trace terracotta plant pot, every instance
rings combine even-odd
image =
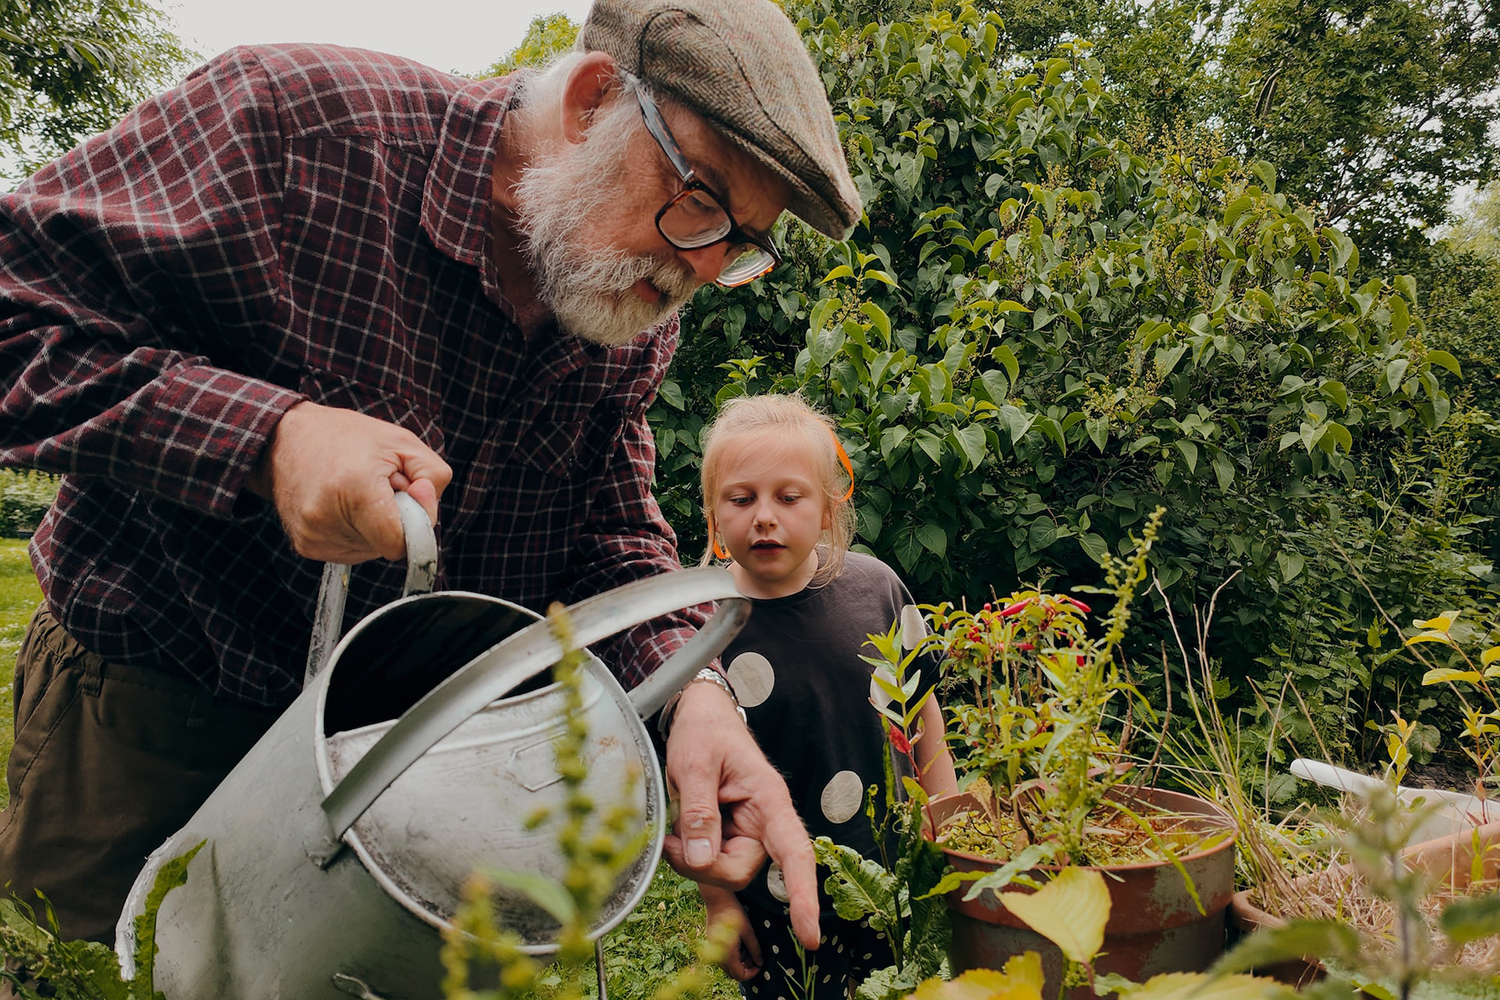
[[[1500,876],[1500,857],[1494,849],[1500,842],[1500,820],[1474,828],[1465,829],[1409,847],[1401,853],[1408,868],[1424,870],[1440,880],[1439,885],[1449,885],[1461,890],[1470,885],[1476,840],[1481,853],[1481,874],[1486,881]],[[1286,922],[1282,915],[1268,912],[1252,901],[1253,890],[1244,890],[1234,894],[1230,902],[1229,919],[1232,926],[1242,933],[1250,933],[1261,928],[1281,926]],[[1258,974],[1299,986],[1321,979],[1326,975],[1326,970],[1316,956],[1308,956],[1302,959],[1255,970]],[[1306,884],[1308,878],[1295,879],[1293,885]]]
[[[1161,972],[1205,970],[1224,949],[1225,912],[1234,890],[1235,844],[1232,834],[1207,850],[1180,858],[1203,904],[1204,913],[1195,904],[1178,869],[1167,861],[1102,867],[1112,902],[1102,954],[1095,967],[1098,974],[1117,973],[1139,983]],[[964,885],[947,896],[953,928],[949,957],[953,975],[975,968],[999,969],[1011,957],[1031,950],[1041,954],[1049,995],[1064,973],[1067,962],[1057,948],[1010,913],[991,890],[968,902],[963,899],[970,886]],[[1217,806],[1190,795],[1144,788],[1139,797],[1164,811],[1201,818],[1192,825],[1204,832],[1235,829],[1231,816]],[[933,800],[931,813],[939,828],[951,816],[981,808],[974,796],[962,793]],[[944,848],[948,862],[957,871],[989,871],[1000,867],[995,860]],[[1064,994],[1071,1000],[1093,1000],[1088,987],[1081,987]],[[1058,867],[1048,866],[1031,873],[1042,881]],[[1030,892],[1019,884],[1005,891]]]

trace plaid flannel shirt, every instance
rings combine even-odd
[[[644,417],[678,342],[677,318],[624,346],[607,350],[549,330],[523,337],[489,260],[490,174],[514,78],[475,82],[382,54],[324,45],[233,49],[0,198],[0,462],[65,473],[58,501],[33,540],[32,557],[51,612],[85,646],[104,658],[194,677],[218,695],[265,707],[287,704],[300,688],[321,567],[293,553],[271,507],[243,489],[282,412],[302,400],[358,410],[409,428],[453,466],[456,477],[440,501],[441,588],[489,593],[537,609],[678,567],[674,537],[649,491],[655,447]],[[652,670],[705,619],[698,608],[633,630],[603,653],[627,687]],[[400,595],[403,567],[378,561],[355,567],[349,593],[349,622]]]

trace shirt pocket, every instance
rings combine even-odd
[[[528,408],[527,413],[503,422],[498,429],[498,450],[502,452],[511,444],[508,461],[521,464],[554,479],[573,482],[590,479],[603,473],[622,431],[622,415],[608,407],[585,408],[542,403]]]

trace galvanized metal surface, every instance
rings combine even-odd
[[[1177,867],[1165,862],[1102,867],[1112,902],[1102,956],[1096,964],[1098,973],[1118,973],[1139,983],[1161,972],[1205,970],[1224,949],[1225,912],[1234,890],[1235,845],[1232,835],[1209,849],[1179,859],[1203,903],[1201,912]],[[954,975],[972,968],[1001,968],[1008,957],[1035,950],[1042,956],[1049,997],[1064,973],[1065,959],[1057,948],[1018,919],[989,891],[965,902],[966,885],[947,896],[953,927],[950,962]],[[1233,830],[1233,819],[1219,807],[1190,795],[1145,788],[1140,797],[1168,812],[1198,817],[1201,830]],[[937,825],[959,812],[979,808],[972,796],[963,794],[935,799],[932,809]],[[958,871],[993,871],[995,862],[966,853],[944,849],[948,862]],[[1070,1000],[1092,1000],[1093,994],[1085,986],[1063,994]],[[1018,885],[1013,891],[1030,891]]]
[[[351,565],[339,563],[326,563],[323,571],[315,613],[303,686],[307,687],[318,672],[325,666],[343,631]],[[430,593],[436,579],[438,552],[433,526],[419,503],[405,492],[398,492],[395,498],[398,514],[402,523],[407,554],[407,572],[402,596]]]
[[[500,644],[471,661],[412,708],[436,702],[443,725],[386,726],[363,756],[354,752],[352,732],[325,738],[325,714],[339,707],[329,690],[358,691],[361,664],[343,658],[384,640],[387,617],[410,632],[410,621],[452,621],[481,636],[486,614],[516,618],[516,606],[480,594],[433,594],[405,599],[372,614],[339,643],[327,666],[186,825],[152,856],[133,889],[118,928],[117,949],[129,972],[134,923],[160,865],[208,841],[189,867],[188,883],[167,896],[157,920],[157,987],[175,1000],[194,998],[336,1000],[349,996],[440,998],[439,935],[467,872],[451,864],[448,855],[465,852],[500,867],[536,871],[542,862],[496,832],[522,824],[532,807],[557,789],[539,751],[559,702],[554,688],[499,699],[517,681],[549,666],[527,655],[525,668],[507,668]],[[641,718],[607,669],[595,659],[587,667],[590,712],[600,712],[589,755],[601,778],[597,800],[608,803],[632,769],[641,775],[635,790],[654,835],[593,933],[600,935],[624,917],[645,892],[659,856],[665,816],[663,780]],[[742,621],[745,602],[724,570],[689,570],[638,583],[574,609],[588,643],[676,608],[720,599],[731,622]],[[349,845],[320,868],[305,848],[324,839],[330,822],[326,803],[387,740],[400,744],[345,802],[359,803],[377,783],[372,807],[344,839]],[[686,680],[733,635],[721,622],[716,638],[673,667]],[[340,741],[350,746],[348,773],[335,762]],[[448,726],[448,707],[463,703],[466,717]],[[431,650],[443,649],[446,636],[431,636]],[[400,762],[388,788],[384,768]],[[472,671],[482,682],[456,681]],[[421,665],[422,649],[405,657]],[[525,801],[508,799],[523,788]],[[547,941],[528,950],[551,950]]]

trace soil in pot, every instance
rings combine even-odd
[[[1171,838],[1189,846],[1176,849],[1182,870],[1166,860],[1098,864],[1112,896],[1102,955],[1095,964],[1098,974],[1117,973],[1139,983],[1162,972],[1205,970],[1224,949],[1225,912],[1234,890],[1234,826],[1231,817],[1215,805],[1189,795],[1153,789],[1134,789],[1133,811],[1156,814]],[[949,961],[955,975],[972,968],[1001,968],[1009,957],[1033,950],[1041,954],[1047,983],[1060,983],[1067,963],[1058,949],[1011,914],[992,890],[964,901],[969,886],[964,885],[947,896],[954,929]],[[940,832],[951,817],[984,811],[975,797],[964,793],[934,800],[931,815]],[[991,871],[1002,863],[938,841],[950,865],[958,871]],[[1129,837],[1103,837],[1111,845],[1100,856],[1119,855]],[[1086,986],[1067,992],[1068,1000],[1087,1000],[1094,995]],[[1042,882],[1059,868],[1048,866],[1030,873]],[[1202,911],[1189,892],[1184,870],[1202,902]],[[1120,824],[1101,816],[1101,826],[1118,829]],[[1030,891],[1017,884],[1004,891]]]

